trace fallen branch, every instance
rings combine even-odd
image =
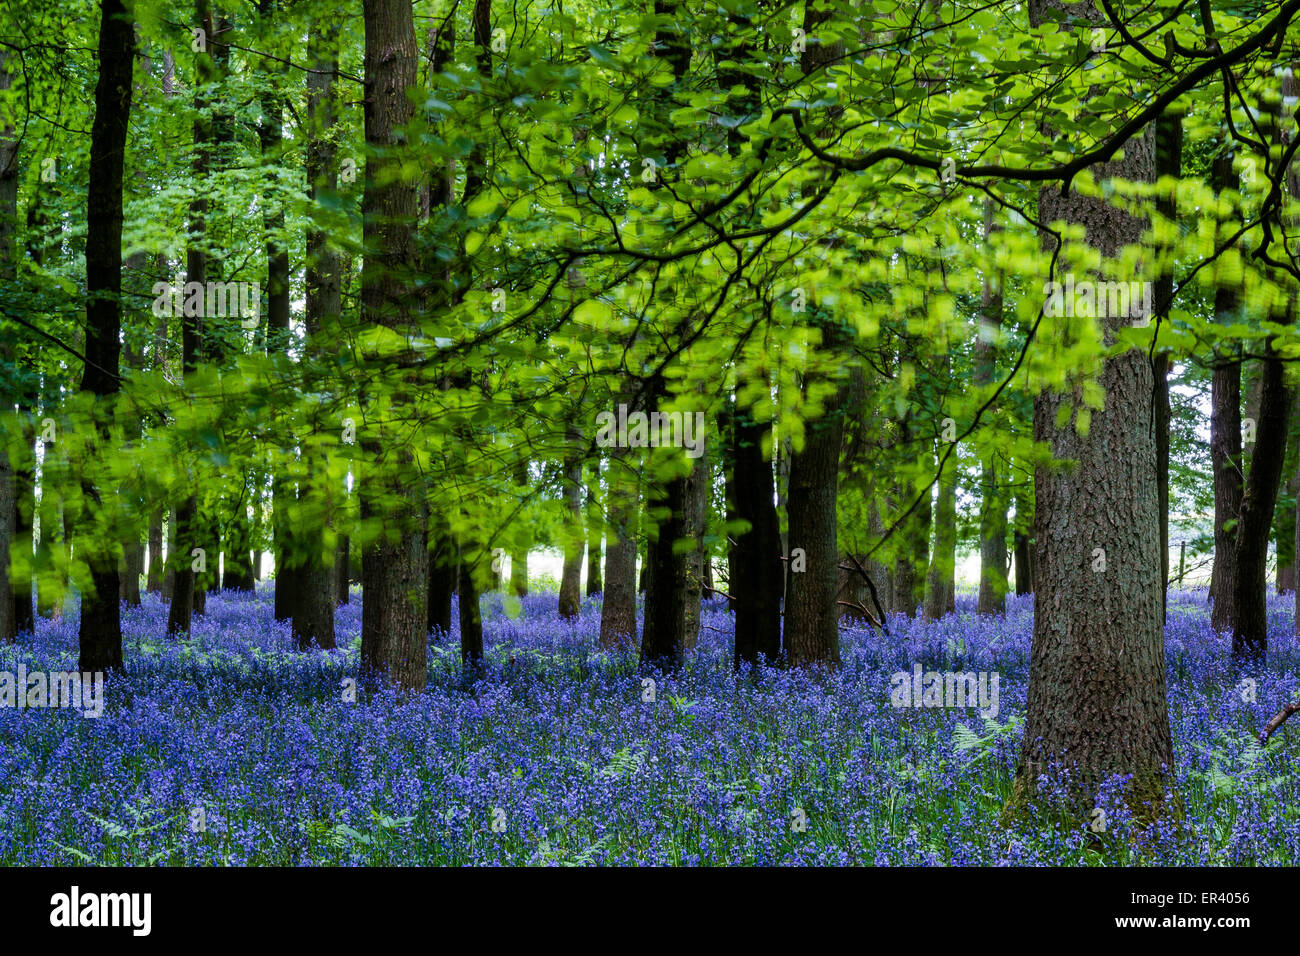
[[[868,610],[862,603],[840,600],[836,603],[841,606],[850,608],[861,614],[868,623],[880,629],[882,633],[886,633],[883,626]]]
[[[884,622],[886,617],[884,610],[881,606],[875,586],[870,577],[859,561],[852,553],[846,554],[855,567],[847,568],[840,564],[841,569],[856,571],[866,583],[879,616],[879,626],[882,633],[887,637],[889,633]]]
[[[1260,734],[1259,740],[1261,745],[1267,742],[1270,736],[1293,714],[1300,710],[1300,701],[1287,705],[1272,718],[1268,722]]]

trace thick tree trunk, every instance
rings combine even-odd
[[[1035,478],[1036,602],[1024,737],[1014,800],[1033,802],[1039,777],[1060,765],[1071,772],[1066,784],[1080,817],[1092,811],[1100,783],[1112,774],[1132,774],[1126,796],[1142,816],[1158,815],[1173,757],[1166,692],[1156,453],[1152,367],[1145,351],[1133,349],[1105,360],[1100,375],[1105,407],[1093,412],[1087,436],[1078,434],[1072,415],[1058,425],[1058,411],[1074,397],[1043,391],[1034,400],[1034,438],[1049,445],[1054,461],[1075,461],[1072,468],[1042,467]],[[1087,242],[1108,259],[1140,239],[1147,225],[1102,200],[1050,185],[1039,191],[1039,216],[1044,223],[1060,220],[1084,226]],[[1150,126],[1124,145],[1124,159],[1093,168],[1098,183],[1112,177],[1148,183],[1155,174],[1154,130]],[[1108,343],[1133,320],[1127,315],[1097,319]],[[1037,26],[1057,0],[1030,0],[1031,21]],[[1103,16],[1088,3],[1075,9],[1096,24]]]
[[[409,308],[413,296],[406,273],[416,265],[415,226],[419,205],[419,184],[397,174],[401,158],[392,154],[399,144],[398,130],[408,126],[414,111],[407,93],[415,84],[418,55],[409,0],[364,0],[365,141],[376,153],[367,160],[363,207],[363,234],[367,248],[377,251],[364,259],[362,278],[362,325],[383,326],[410,335],[419,325]],[[361,476],[361,521],[381,517],[389,533],[364,548],[362,561],[363,609],[361,658],[364,669],[379,672],[403,688],[419,690],[427,683],[426,624],[427,557],[424,504],[412,505],[406,495],[411,487],[421,487],[412,469],[412,453],[400,447],[396,455],[389,450],[387,463]],[[400,384],[404,376],[400,358],[385,358],[385,377]],[[393,395],[392,418],[401,421],[411,400],[399,392]],[[395,445],[398,439],[379,433],[369,440],[368,453],[379,458],[387,438]],[[386,506],[390,496],[402,504]]]
[[[125,148],[130,108],[134,59],[134,24],[121,0],[102,0],[98,53],[99,74],[95,95],[95,113],[91,136],[87,207],[86,267],[88,296],[84,371],[80,388],[105,400],[103,405],[110,406],[120,387],[118,375],[120,353],[122,265],[123,181]],[[91,570],[91,587],[82,593],[79,633],[81,672],[92,672],[122,667],[122,648],[117,558],[104,542],[83,538],[84,554]],[[105,492],[86,484],[87,494],[96,501]]]
[[[804,448],[791,458],[787,512],[789,545],[784,623],[784,660],[791,666],[838,665],[840,661],[838,633],[838,605],[839,551],[837,533],[837,494],[845,408],[851,397],[848,376],[842,375],[835,395],[827,402],[823,416],[806,424]],[[847,343],[843,332],[828,321],[822,325],[825,350],[830,354],[843,354]]]

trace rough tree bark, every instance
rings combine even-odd
[[[86,267],[87,273],[87,315],[84,370],[80,388],[104,400],[101,410],[107,412],[119,390],[121,311],[123,196],[124,159],[131,100],[134,57],[134,25],[122,0],[102,0],[98,52],[99,68],[90,150],[87,209]],[[80,671],[101,671],[122,666],[122,651],[118,570],[114,549],[105,542],[83,539],[84,554],[91,569],[91,588],[83,591],[79,629]],[[98,501],[102,491],[86,484],[86,492]]]
[[[1127,798],[1142,816],[1156,816],[1164,799],[1166,774],[1174,765],[1166,690],[1160,571],[1156,444],[1152,427],[1154,386],[1151,364],[1145,352],[1133,349],[1105,360],[1100,373],[1105,408],[1093,413],[1087,436],[1078,434],[1070,408],[1076,396],[1043,391],[1034,400],[1034,438],[1049,446],[1054,461],[1075,461],[1072,468],[1042,467],[1036,477],[1036,605],[1024,736],[1013,803],[1033,802],[1038,778],[1058,764],[1071,770],[1067,785],[1078,815],[1090,813],[1101,781],[1112,774],[1131,774]],[[1072,190],[1065,196],[1054,183],[1039,190],[1039,214],[1045,224],[1061,220],[1083,226],[1087,243],[1108,259],[1140,239],[1147,224],[1102,200]],[[1152,181],[1155,170],[1154,129],[1149,125],[1124,145],[1124,159],[1094,167],[1095,180]],[[1048,9],[1063,10],[1062,0],[1029,0],[1030,21],[1037,27]],[[1097,319],[1108,342],[1133,319],[1128,315]],[[1075,14],[1100,25],[1105,18],[1090,2],[1072,6]],[[1058,410],[1067,412],[1064,425],[1057,425]]]
[[[417,261],[414,232],[419,203],[419,184],[397,174],[398,128],[408,126],[414,109],[406,93],[415,83],[418,54],[410,0],[364,0],[365,141],[373,152],[367,160],[363,204],[363,239],[368,251],[362,269],[362,324],[383,326],[406,336],[419,325],[409,313],[412,294],[406,278]],[[360,481],[361,521],[381,516],[389,533],[365,546],[362,557],[363,599],[361,655],[362,669],[380,674],[404,689],[421,690],[427,682],[425,593],[428,581],[423,505],[411,505],[410,490],[421,486],[412,470],[412,454],[397,441],[377,434],[367,438],[367,457],[376,464]],[[397,369],[386,368],[385,380],[394,383],[393,416],[399,420],[409,403],[399,359]],[[390,496],[401,504],[389,507],[383,499]]]

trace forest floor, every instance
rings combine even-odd
[[[107,679],[103,716],[89,718],[71,710],[0,707],[0,864],[954,864],[1293,864],[1300,860],[1300,726],[1284,726],[1263,750],[1254,740],[1265,721],[1300,690],[1300,652],[1293,631],[1292,597],[1270,598],[1270,657],[1257,673],[1236,673],[1225,640],[1210,631],[1204,592],[1171,594],[1167,630],[1169,705],[1184,823],[1140,838],[1113,787],[1101,798],[1105,834],[1048,814],[1008,828],[1002,821],[1022,734],[1032,620],[1032,602],[1012,597],[1006,618],[976,619],[971,598],[958,599],[958,613],[936,622],[894,618],[888,639],[858,627],[842,629],[844,666],[833,677],[773,671],[739,677],[731,669],[731,619],[721,602],[706,602],[701,639],[684,672],[649,687],[636,672],[636,657],[598,652],[599,606],[588,600],[576,622],[558,620],[555,595],[532,595],[507,612],[496,595],[484,598],[487,675],[473,686],[462,682],[456,633],[430,642],[428,690],[406,697],[364,685],[352,693],[360,631],[360,599],[338,609],[339,651],[295,653],[286,625],[273,622],[271,593],[213,595],[186,643],[165,640],[166,608],[155,595],[124,613],[125,672]],[[898,708],[891,699],[892,675],[922,669],[999,674],[998,716],[986,722],[975,708]],[[0,650],[0,673],[76,668],[77,620],[41,620],[35,640]]]

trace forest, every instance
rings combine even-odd
[[[20,0],[0,5],[0,856],[4,866],[611,865],[1294,865],[1300,852],[1298,569],[1300,286],[1300,0],[186,0]]]

